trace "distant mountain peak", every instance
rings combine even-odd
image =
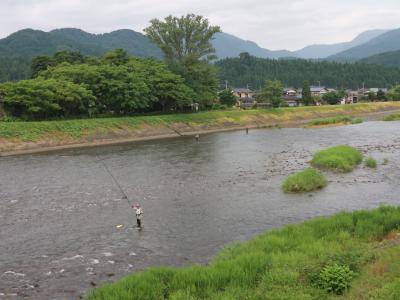
[[[352,40],[348,42],[345,42],[333,44],[316,44],[307,46],[295,52],[299,57],[307,59],[318,58],[326,58],[356,46],[360,45],[369,41],[376,37],[381,35],[388,31],[383,29],[376,29],[365,31],[359,34]]]

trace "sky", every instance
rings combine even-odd
[[[200,0],[194,1],[172,0],[0,0],[0,39],[20,29],[30,28],[48,31],[57,28],[71,27],[79,28],[92,33],[103,33],[123,28],[133,29],[142,32],[152,18],[163,18],[170,14],[178,16],[190,13],[199,14],[209,19],[211,24],[220,26],[223,31],[237,36],[244,39],[254,41],[262,47],[274,50],[281,49],[296,50],[311,44],[325,44],[349,41],[361,32],[371,29],[389,29],[400,28],[400,0],[282,0]]]

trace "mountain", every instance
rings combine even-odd
[[[26,29],[16,32],[5,38],[0,40],[0,81],[18,80],[28,78],[30,73],[30,64],[32,58],[40,55],[52,55],[58,51],[64,50],[71,51],[78,51],[85,55],[99,56],[116,48],[123,48],[130,54],[135,56],[150,57],[162,57],[161,50],[146,37],[141,33],[130,30],[119,30],[104,34],[91,34],[78,29],[68,28],[46,32],[38,30]]]
[[[366,31],[360,34],[350,42],[346,42],[333,44],[319,44],[311,45],[296,51],[295,52],[299,58],[312,59],[324,58],[346,50],[359,45],[363,44],[380,35],[381,35],[389,30],[376,29],[378,30],[372,30]]]
[[[362,59],[357,62],[361,63],[370,64],[374,64],[392,67],[400,67],[400,50],[396,51],[382,53],[365,58]]]
[[[386,52],[400,50],[400,27],[399,29],[391,30],[384,33],[362,44],[357,46],[328,57],[329,60],[341,60],[345,59],[356,60],[364,58],[370,56]]]
[[[225,33],[217,33],[213,41],[213,45],[216,50],[216,54],[220,60],[227,57],[236,57],[243,52],[247,52],[251,55],[263,58],[275,58],[298,57],[295,53],[285,50],[277,50],[275,51],[262,48],[254,42],[246,40],[241,39],[233,35]]]

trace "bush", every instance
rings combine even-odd
[[[368,157],[365,162],[366,166],[371,168],[375,168],[377,167],[377,163],[375,159],[372,157]]]
[[[325,267],[320,274],[319,279],[319,286],[324,289],[330,293],[334,293],[339,295],[341,294],[350,287],[350,283],[355,274],[353,273],[347,265],[342,266],[337,264],[333,264],[335,265],[330,265]]]
[[[327,185],[327,181],[325,177],[318,171],[314,169],[310,168],[303,171],[293,175],[289,176],[282,185],[282,189],[286,192],[292,192],[296,193],[303,192],[307,192],[323,188]]]
[[[315,153],[311,162],[313,166],[321,168],[330,169],[346,172],[352,171],[357,165],[361,163],[362,159],[362,155],[359,150],[349,146],[345,145],[333,147]]]

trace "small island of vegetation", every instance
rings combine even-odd
[[[304,192],[315,191],[313,190],[321,189],[327,185],[327,181],[323,174],[317,170],[312,168],[308,168],[308,169],[290,176],[283,182],[282,189],[286,192],[291,192],[295,193]]]
[[[349,172],[353,170],[357,165],[361,163],[362,159],[362,155],[360,151],[354,148],[347,145],[342,145],[329,148],[315,153],[311,162],[312,165],[319,168],[332,170],[344,172]]]

